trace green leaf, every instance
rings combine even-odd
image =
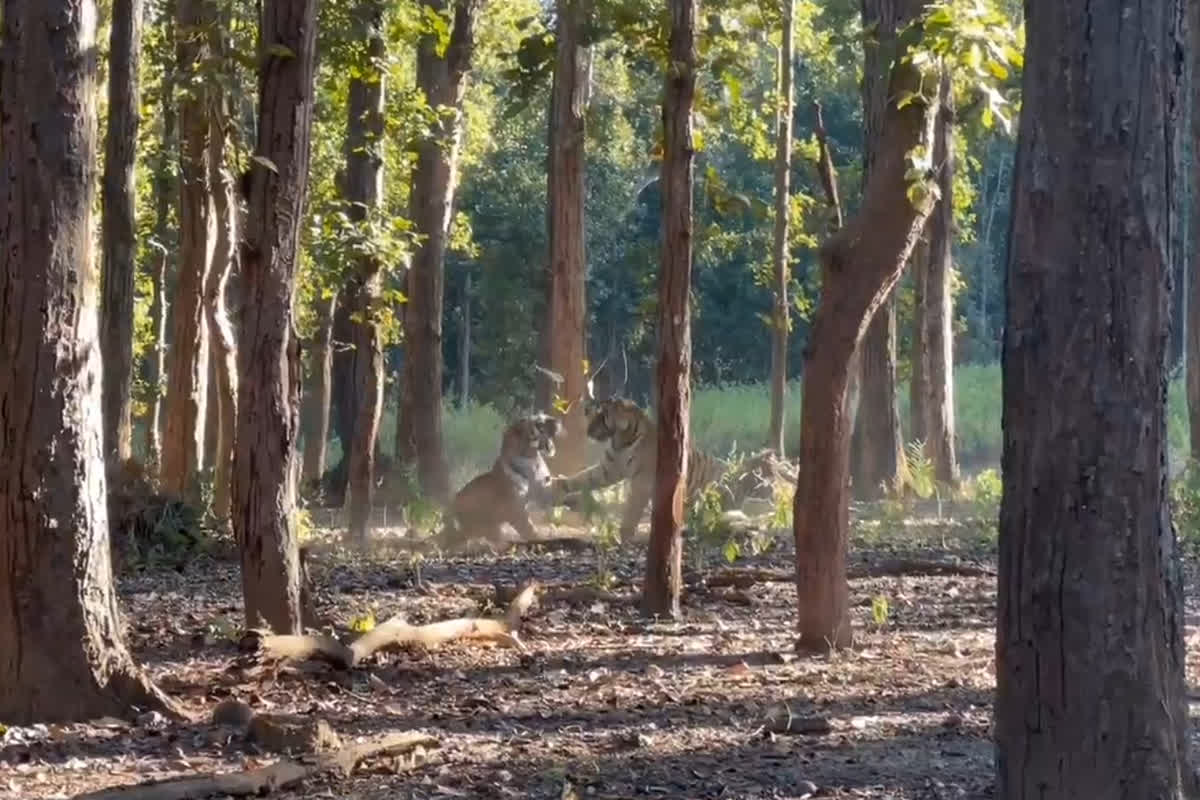
[[[277,43],[273,43],[266,48],[267,54],[274,57],[286,59],[295,58],[296,56],[295,52],[283,44]]]
[[[262,155],[252,155],[252,160],[258,163],[275,174],[279,174],[278,168],[272,160]]]
[[[897,110],[903,109],[914,101],[918,97],[917,93],[910,90],[904,90],[899,96],[896,103]]]
[[[1005,80],[1008,78],[1009,74],[1008,70],[1000,63],[998,61],[989,59],[985,64],[986,69],[996,78],[999,80]]]

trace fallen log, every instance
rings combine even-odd
[[[854,564],[847,567],[847,580],[870,578],[907,576],[912,575],[974,577],[995,577],[996,573],[993,569],[973,565],[922,559],[898,558],[870,564]],[[790,569],[732,567],[709,573],[692,573],[687,576],[687,583],[694,584],[705,583],[710,589],[727,587],[745,589],[759,583],[790,582],[795,581],[795,571]]]

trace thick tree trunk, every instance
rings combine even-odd
[[[209,402],[215,405],[215,413],[211,414],[209,425],[215,429],[212,436],[212,509],[218,519],[228,519],[231,512],[231,486],[237,394],[237,366],[236,341],[226,305],[226,290],[237,253],[238,230],[237,223],[238,211],[233,177],[226,165],[227,129],[230,119],[225,98],[213,96],[211,108],[209,154],[210,184],[213,194],[216,238],[212,264],[205,286],[205,309],[209,336],[212,383]]]
[[[177,47],[177,74],[192,87],[180,101],[180,145],[179,268],[172,311],[173,323],[168,370],[161,475],[163,491],[198,501],[198,477],[203,464],[203,447],[205,440],[208,363],[207,329],[203,312],[203,292],[212,258],[215,239],[215,217],[209,179],[207,90],[191,83],[209,55],[206,40],[194,32],[212,23],[208,0],[178,0]]]
[[[913,282],[914,305],[910,356],[911,366],[909,432],[909,440],[925,442],[928,436],[926,401],[930,394],[929,381],[930,366],[929,339],[929,280],[930,266],[928,238],[929,224],[927,224],[924,234],[915,245],[910,260],[910,265]]]
[[[1165,378],[1173,240],[1179,179],[1175,161],[1184,54],[1181,0],[1145,1],[1134,15],[1081,0],[1026,4],[1027,43],[1015,173],[1003,357],[1004,487],[1000,513],[995,723],[997,798],[1181,798],[1195,795],[1188,759],[1181,569],[1167,498]]]
[[[767,443],[781,458],[785,456],[785,412],[787,388],[787,353],[790,322],[787,290],[789,279],[789,237],[791,146],[793,121],[794,0],[783,0],[783,23],[782,42],[778,57],[779,67],[780,107],[777,114],[777,134],[775,160],[775,215],[772,250],[773,266],[773,315],[771,333],[770,415]]]
[[[381,266],[377,258],[368,255],[360,257],[348,300],[354,357],[354,381],[358,400],[352,434],[347,451],[348,479],[346,498],[350,539],[363,545],[368,538],[375,477],[375,452],[383,402],[383,358],[380,329],[376,318],[381,288]],[[383,0],[361,0],[357,10],[363,35],[367,43],[364,63],[359,65],[361,77],[351,79],[349,92],[344,191],[348,214],[352,221],[363,221],[376,209],[382,198],[383,162],[381,150],[384,132],[384,74],[378,67],[386,54],[383,36],[384,8]]]
[[[300,583],[297,534],[294,517],[300,369],[293,305],[301,221],[308,185],[314,92],[316,0],[264,0],[261,41],[289,52],[265,52],[260,63],[258,144],[250,182],[246,241],[241,278],[243,301],[239,355],[239,389],[233,482],[233,521],[241,552],[245,611],[248,625],[266,624],[276,632],[298,632],[301,625]]]
[[[670,57],[663,108],[664,152],[661,171],[663,231],[658,297],[658,327],[659,355],[657,369],[657,465],[642,607],[644,613],[674,618],[678,616],[682,578],[682,528],[689,444],[691,338],[689,301],[692,261],[694,143],[692,118],[696,84],[696,21],[699,14],[699,0],[671,0]]]
[[[110,40],[108,106],[105,167],[102,183],[102,213],[103,259],[101,274],[100,340],[103,363],[103,407],[105,457],[110,465],[122,464],[132,457],[133,308],[135,289],[135,164],[137,135],[140,122],[140,104],[137,65],[140,60],[143,0],[113,0]]]
[[[928,202],[915,206],[908,200],[905,155],[916,145],[932,146],[933,104],[919,98],[902,109],[886,103],[882,119],[881,146],[875,150],[859,214],[821,246],[822,292],[813,322],[803,375],[800,470],[794,504],[800,647],[818,650],[847,645],[852,641],[845,570],[848,529],[850,420],[846,401],[850,364],[870,318],[893,290],[929,213]],[[922,76],[914,66],[897,57],[891,64],[888,97],[919,90]],[[923,4],[920,0],[897,1],[892,28],[917,16]]]
[[[550,464],[555,473],[574,474],[586,466],[586,419],[584,412],[587,311],[586,303],[585,212],[585,118],[590,86],[590,53],[582,38],[591,0],[556,0],[557,23],[556,54],[549,120],[548,216],[549,268],[547,276],[546,316],[543,327],[547,350],[547,368],[563,376],[563,383],[553,388],[569,405],[565,406],[563,437]],[[541,374],[543,383],[550,378]]]
[[[1200,193],[1200,145],[1200,12],[1193,3],[1189,8],[1189,41],[1192,58],[1190,79],[1191,93],[1189,134],[1192,144],[1190,177],[1193,189],[1190,213],[1192,247],[1190,268],[1186,285],[1186,353],[1185,384],[1189,424],[1190,459],[1200,460]]]
[[[408,272],[408,301],[404,312],[405,362],[398,455],[401,463],[414,465],[422,494],[434,501],[449,500],[449,476],[442,435],[442,323],[444,299],[444,255],[452,212],[462,134],[462,100],[474,50],[476,24],[482,0],[455,0],[452,33],[444,54],[440,56],[437,34],[424,34],[417,48],[417,85],[432,107],[444,107],[450,112],[417,147],[417,160],[412,179],[410,215],[416,232],[425,237],[416,250]],[[448,0],[424,0],[426,6],[441,14],[446,9]]]
[[[307,487],[320,482],[324,474],[331,410],[332,327],[339,296],[334,293],[318,306],[318,318],[315,338],[310,348],[310,382],[304,397],[304,408],[302,416],[302,429],[306,438],[303,454],[302,485]]]
[[[854,494],[858,498],[872,500],[901,490],[904,461],[904,453],[900,427],[896,375],[896,312],[894,295],[889,295],[872,319],[858,353],[859,381],[859,398],[852,442],[852,470]]]
[[[937,482],[953,486],[959,482],[955,443],[953,361],[953,301],[951,296],[952,250],[953,235],[954,129],[953,92],[949,70],[944,68],[939,87],[939,110],[933,150],[934,167],[938,169],[940,196],[927,225],[930,242],[927,293],[925,297],[928,364],[928,394],[923,404],[926,417],[925,453],[932,461]]]
[[[0,361],[0,520],[0,720],[12,724],[82,720],[172,706],[135,664],[124,643],[111,570],[103,452],[96,266],[92,230],[97,134],[96,6],[92,0],[46,0],[36,3],[4,1],[0,96],[0,156],[3,160],[0,224],[0,350],[6,354]]]

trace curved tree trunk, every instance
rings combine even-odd
[[[0,433],[5,444],[0,450],[0,615],[0,719],[20,725],[126,715],[138,709],[170,709],[171,703],[135,664],[124,643],[111,570],[102,438],[96,266],[92,232],[97,129],[96,9],[93,0],[46,0],[36,3],[4,1],[0,96],[0,156],[3,160],[0,226],[0,352]]]
[[[249,187],[246,244],[240,279],[243,301],[239,355],[239,388],[233,481],[233,526],[241,551],[243,590],[247,624],[252,627],[264,623],[276,632],[296,633],[301,627],[300,578],[297,534],[294,517],[300,369],[293,305],[301,221],[308,184],[314,91],[316,0],[264,0],[261,40],[287,49],[287,53],[267,51],[262,57],[259,78],[259,122],[256,155]]]
[[[381,288],[380,262],[371,255],[359,258],[356,279],[351,283],[348,306],[352,332],[355,394],[358,398],[353,431],[346,454],[348,469],[346,498],[350,539],[362,545],[368,539],[375,478],[375,452],[383,402],[383,357],[380,332],[376,316]],[[361,76],[351,79],[349,92],[344,191],[351,220],[363,221],[376,209],[382,198],[383,160],[380,150],[384,133],[384,73],[376,67],[385,57],[384,31],[384,5],[382,0],[362,0],[357,10],[366,41],[365,62],[359,65]]]
[[[661,172],[663,232],[658,294],[658,326],[659,354],[657,372],[657,465],[642,603],[643,613],[674,618],[678,616],[682,579],[682,530],[689,443],[691,333],[689,301],[692,261],[694,143],[692,117],[696,83],[696,21],[699,14],[699,0],[671,0],[670,67],[667,75],[663,109],[664,153]]]
[[[927,309],[926,328],[928,336],[928,394],[923,405],[927,420],[926,453],[933,463],[935,477],[938,482],[952,486],[959,482],[955,443],[953,360],[953,300],[951,295],[952,251],[953,234],[954,130],[953,92],[949,70],[943,69],[939,90],[939,112],[933,150],[934,165],[938,170],[939,199],[931,215],[928,227],[930,241],[927,292],[925,303]]]
[[[305,393],[302,417],[302,428],[305,438],[302,472],[302,486],[309,487],[319,483],[325,472],[325,462],[331,414],[331,373],[333,358],[331,343],[333,321],[338,303],[338,295],[332,292],[328,299],[318,305],[318,317],[315,338],[310,349],[310,379],[308,388]]]
[[[590,53],[582,38],[591,0],[557,0],[556,54],[549,120],[548,214],[549,268],[547,278],[546,316],[542,329],[546,344],[546,367],[563,378],[563,384],[551,387],[550,399],[556,393],[566,402],[563,437],[550,466],[556,473],[573,474],[586,466],[586,419],[584,414],[586,339],[587,326],[585,232],[585,184],[586,110],[590,88]],[[550,378],[539,373],[542,383]]]
[[[123,464],[132,457],[133,306],[135,290],[135,165],[140,106],[137,65],[140,60],[143,0],[113,0],[110,40],[108,106],[105,167],[102,183],[102,214],[103,260],[101,272],[100,338],[103,361],[103,413],[105,458],[110,465]]]
[[[451,219],[462,133],[462,100],[474,50],[476,21],[482,0],[455,0],[451,36],[444,53],[440,56],[436,33],[423,34],[417,52],[417,85],[432,107],[446,107],[450,112],[417,147],[417,160],[412,179],[410,215],[416,232],[425,238],[416,250],[408,272],[408,301],[404,312],[405,368],[397,454],[402,464],[414,465],[422,494],[435,501],[449,500],[449,475],[442,434],[442,325],[444,298],[444,260],[448,230]],[[446,9],[448,0],[424,0],[426,6],[440,14]]]
[[[930,211],[927,202],[915,207],[907,197],[905,156],[915,145],[931,146],[934,105],[918,99],[899,110],[894,104],[884,104],[879,148],[875,150],[859,214],[821,246],[822,290],[812,327],[803,375],[800,468],[794,503],[795,558],[797,571],[800,648],[819,650],[852,643],[845,566],[848,531],[850,421],[846,402],[850,365],[869,321],[896,284]],[[900,52],[891,64],[888,97],[919,90],[922,78],[914,65],[903,63]],[[898,0],[890,22],[892,30],[918,16],[923,0]]]
[[[791,147],[793,120],[794,0],[784,0],[782,42],[779,54],[779,81],[781,104],[779,109],[775,161],[775,216],[772,252],[774,270],[773,283],[773,317],[771,331],[770,417],[767,443],[782,459],[785,455],[785,413],[787,386],[787,351],[790,322],[788,298]]]
[[[1177,157],[1184,45],[1181,0],[1148,0],[1133,15],[1083,0],[1027,4],[1027,42],[1013,194],[1003,355],[1004,475],[1000,518],[995,720],[997,798],[1180,798],[1196,796],[1190,765],[1183,634],[1182,573],[1167,497],[1165,358],[1178,182]]]
[[[203,463],[203,447],[205,440],[208,369],[207,327],[203,312],[203,292],[212,258],[215,235],[215,217],[209,184],[208,115],[205,87],[192,85],[196,73],[211,54],[204,38],[193,33],[213,23],[207,0],[178,0],[177,41],[177,67],[179,75],[192,89],[180,99],[180,146],[179,267],[172,313],[173,322],[168,369],[161,475],[163,491],[198,501],[198,479]]]

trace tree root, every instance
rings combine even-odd
[[[391,618],[363,634],[348,645],[333,637],[324,635],[278,635],[259,629],[249,631],[242,641],[242,649],[256,649],[264,659],[274,661],[320,661],[339,669],[350,669],[375,653],[417,644],[429,648],[460,639],[481,640],[525,650],[517,635],[523,618],[532,603],[538,584],[529,582],[511,599],[504,619],[469,617],[453,619],[415,626],[398,617]]]
[[[404,733],[381,738],[371,742],[348,746],[318,757],[313,764],[303,764],[287,759],[271,765],[237,773],[212,774],[150,782],[77,795],[73,800],[198,800],[216,795],[243,796],[261,796],[277,790],[290,788],[309,778],[328,773],[344,778],[350,775],[360,762],[374,756],[404,754],[420,747],[434,747],[440,744],[438,739],[424,734]]]
[[[996,573],[993,569],[971,565],[932,560],[901,558],[887,560],[873,564],[848,565],[846,575],[848,580],[855,579],[904,576],[909,575],[934,575],[968,577],[995,577]],[[729,587],[743,589],[759,583],[784,582],[794,582],[796,578],[795,570],[745,567],[722,569],[710,574],[692,573],[687,578],[689,584],[705,583],[709,588]]]

